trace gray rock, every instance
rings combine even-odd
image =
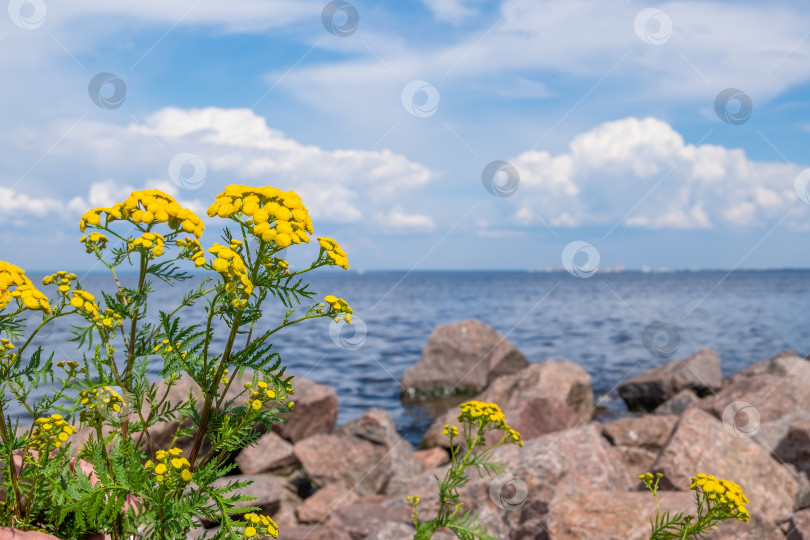
[[[273,432],[263,434],[253,445],[242,450],[235,459],[243,474],[253,474],[270,471],[293,465],[297,463],[293,450],[294,446]]]
[[[651,411],[686,388],[702,396],[708,395],[719,390],[722,386],[721,362],[719,357],[712,349],[704,348],[688,358],[676,360],[649,370],[638,376],[621,383],[618,388],[618,392],[630,409],[640,408]]]
[[[790,463],[800,471],[810,474],[810,411],[803,410],[790,413],[774,421],[765,423],[760,425],[753,439],[760,444],[776,458],[780,461]]]
[[[544,522],[549,534],[548,539],[585,540],[593,539],[606,540],[649,540],[651,532],[650,518],[655,516],[655,504],[652,494],[648,492],[587,491],[582,493],[554,498]],[[695,509],[694,497],[691,493],[679,492],[659,493],[662,510],[666,509],[673,515],[678,512],[694,513]]]
[[[790,518],[798,490],[798,484],[792,471],[773,460],[768,453],[750,439],[731,435],[719,420],[700,409],[690,408],[681,416],[673,434],[661,450],[653,466],[653,471],[664,473],[661,482],[662,489],[675,489],[687,491],[693,476],[700,472],[710,474],[736,482],[751,501],[747,507],[752,514],[756,512],[769,522],[778,523]]]
[[[466,392],[480,392],[496,377],[517,372],[528,365],[528,361],[522,353],[497,330],[477,320],[469,320],[438,326],[433,330],[423,350],[421,359],[404,373],[402,379],[402,390],[404,395],[434,394]]]
[[[341,483],[345,487],[353,489],[360,495],[369,495],[383,492],[392,474],[390,462],[386,462],[387,449],[381,445],[349,435],[318,434],[298,442],[294,445],[294,453],[314,485],[322,487],[332,483]]]
[[[654,411],[655,414],[667,415],[680,415],[693,403],[697,402],[699,399],[697,395],[690,389],[684,389],[657,407]]]
[[[785,537],[788,540],[810,540],[810,509],[805,509],[794,513],[784,527]]]

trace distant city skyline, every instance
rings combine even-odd
[[[315,223],[315,235],[335,237],[347,252],[352,270],[564,269],[581,276],[611,269],[648,270],[810,268],[810,70],[810,7],[788,2],[721,1],[644,3],[547,1],[417,0],[389,4],[372,2],[179,0],[170,4],[153,0],[127,5],[88,0],[66,3],[32,0],[11,2],[0,18],[0,106],[5,128],[0,135],[0,258],[33,272],[93,269],[79,242],[78,219],[87,208],[112,204],[135,189],[162,188],[201,215],[227,183],[270,185],[299,192]],[[310,244],[288,252],[292,263],[303,266],[318,250]],[[217,241],[221,223],[205,216],[207,244]]]

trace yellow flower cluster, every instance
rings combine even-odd
[[[258,381],[255,387],[249,382],[245,383],[244,387],[250,391],[250,395],[246,402],[247,406],[257,411],[261,409],[264,403],[276,399],[276,394],[274,389],[269,386],[267,382],[263,381]]]
[[[731,481],[717,478],[712,475],[708,475],[701,473],[691,479],[692,483],[689,488],[699,493],[702,492],[707,500],[714,504],[715,510],[741,521],[748,521],[750,515],[744,504],[749,502],[747,497],[743,494],[739,485]]]
[[[192,478],[189,461],[183,456],[182,458],[183,450],[175,447],[167,451],[159,450],[156,454],[157,465],[150,460],[146,462],[145,467],[148,470],[154,468],[154,472],[157,482],[172,485],[181,482],[189,482]]]
[[[79,374],[87,373],[86,367],[79,368],[79,364],[74,361],[61,361],[57,363],[57,366],[64,369],[67,373],[68,377],[73,377]]]
[[[0,312],[14,299],[17,299],[20,306],[25,309],[34,310],[40,310],[47,314],[51,312],[51,307],[46,296],[34,287],[33,283],[26,277],[24,271],[15,265],[0,260]]]
[[[137,225],[141,224],[148,227],[155,224],[165,223],[174,231],[183,231],[193,234],[198,238],[203,234],[204,226],[200,218],[192,211],[181,207],[171,196],[159,190],[154,190],[133,191],[130,196],[121,203],[117,203],[108,208],[104,207],[89,210],[82,217],[80,221],[80,229],[83,233],[87,226],[97,226],[104,229],[111,221],[120,220],[127,220]],[[101,226],[102,214],[106,214],[105,224]]]
[[[154,347],[154,352],[168,353],[176,350],[175,346],[172,345],[169,340],[165,339],[160,343]],[[180,353],[181,358],[185,358],[187,354],[187,351],[179,351],[178,349],[179,355]]]
[[[88,423],[97,418],[97,415],[105,416],[114,413],[119,413],[124,403],[122,397],[114,390],[108,386],[104,386],[84,391],[79,394],[80,401],[80,405],[84,407],[80,413],[80,421]]]
[[[84,243],[86,248],[86,252],[90,253],[94,251],[95,247],[102,249],[106,248],[107,243],[108,239],[105,235],[97,232],[95,232],[88,235],[83,236],[80,240],[80,242]]]
[[[84,290],[74,290],[71,295],[70,304],[78,310],[84,312],[94,318],[99,316],[99,308],[95,301],[95,298],[93,294]]]
[[[43,278],[43,285],[48,285],[53,284],[57,285],[59,293],[66,296],[71,287],[73,281],[78,279],[76,274],[68,273],[65,271],[60,271],[56,273]]]
[[[215,243],[208,251],[217,257],[212,263],[212,268],[221,275],[226,283],[226,291],[231,294],[235,294],[241,285],[242,291],[240,295],[246,297],[241,302],[235,298],[233,302],[234,307],[244,307],[247,303],[246,298],[250,296],[254,287],[247,274],[247,268],[241,256],[233,250],[217,243]]]
[[[41,452],[47,452],[52,448],[61,448],[62,444],[67,441],[69,437],[77,432],[75,428],[66,422],[60,414],[53,414],[49,417],[43,417],[35,420],[33,432],[31,436],[31,446]]]
[[[149,256],[152,259],[159,257],[163,254],[165,239],[161,234],[149,232],[145,232],[138,238],[134,239],[130,238],[128,242],[128,251],[144,250]]]
[[[513,442],[517,443],[519,446],[523,446],[523,442],[520,438],[520,434],[509,426],[505,421],[505,417],[498,404],[472,400],[461,404],[461,412],[458,417],[459,422],[467,422],[471,424],[478,425],[480,430],[490,426],[502,430],[508,433]]]
[[[259,535],[262,537],[267,537],[278,538],[278,526],[271,517],[264,515],[260,515],[253,513],[247,513],[244,515],[245,521],[245,527],[244,534],[245,538],[253,538]]]
[[[83,313],[91,319],[100,330],[114,330],[115,328],[123,326],[123,323],[121,315],[108,308],[102,313],[95,301],[95,296],[91,293],[87,291],[78,289],[71,292],[70,304],[74,307],[81,313]],[[60,290],[64,285],[60,285]]]
[[[458,428],[455,426],[450,426],[449,424],[445,424],[442,433],[443,435],[451,438],[457,436],[458,434]]]
[[[273,187],[253,187],[242,185],[229,185],[217,197],[215,202],[209,207],[207,214],[212,217],[230,218],[245,224],[253,234],[264,242],[272,243],[279,249],[309,241],[308,233],[312,234],[313,230],[310,217],[299,196],[294,191],[282,191]]]
[[[178,240],[175,242],[177,246],[181,248],[180,257],[186,258],[192,260],[197,267],[203,266],[205,263],[205,254],[199,240],[189,237],[187,238]]]
[[[328,295],[323,298],[325,302],[329,307],[330,315],[335,314],[345,314],[345,319],[347,323],[351,323],[351,315],[353,311],[346,301],[342,298],[338,298],[332,295]]]
[[[331,264],[348,270],[349,268],[348,260],[346,254],[335,240],[328,238],[323,238],[319,237],[317,239],[322,249],[326,254],[327,261]]]

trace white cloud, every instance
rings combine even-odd
[[[269,127],[264,118],[248,109],[180,109],[171,107],[155,111],[142,121],[123,126],[97,121],[83,121],[65,135],[59,145],[52,149],[49,159],[74,160],[104,176],[105,180],[92,180],[83,183],[89,194],[87,198],[76,198],[76,190],[82,188],[82,180],[59,186],[71,208],[106,205],[125,196],[132,190],[158,187],[172,194],[196,211],[204,211],[205,207],[199,200],[209,200],[227,184],[274,185],[283,189],[295,189],[301,196],[314,219],[339,223],[355,222],[383,211],[389,211],[394,202],[401,204],[433,178],[435,174],[425,167],[389,150],[324,149],[313,145],[302,144]],[[181,152],[198,156],[205,165],[205,175],[197,186],[200,191],[181,189],[182,179],[170,178],[169,163]],[[393,212],[394,227],[426,228],[433,223],[429,217]],[[65,132],[65,125],[59,124],[51,128],[55,133]]]
[[[386,214],[378,214],[377,219],[381,226],[390,228],[401,231],[414,232],[430,232],[435,226],[435,222],[431,217],[424,214],[409,214],[404,212],[399,209],[394,209]]]
[[[466,4],[470,2],[467,0],[422,0],[422,3],[426,5],[434,14],[437,20],[455,23],[459,23],[478,12]]]
[[[513,220],[522,225],[537,223],[542,219],[553,226],[614,225],[621,223],[628,227],[695,229],[729,226],[760,226],[776,222],[791,209],[799,209],[790,225],[799,226],[799,215],[807,213],[794,194],[794,182],[801,169],[798,165],[752,161],[741,150],[706,144],[697,146],[685,143],[682,136],[665,122],[654,118],[639,119],[631,117],[602,124],[573,138],[568,153],[553,156],[545,151],[530,150],[509,161],[520,171],[521,183],[519,189],[530,209],[524,206],[514,211]]]
[[[27,220],[33,217],[40,218],[64,211],[62,202],[57,199],[46,197],[36,197],[21,193],[14,188],[10,188],[0,187],[0,222],[7,221],[12,221]]]

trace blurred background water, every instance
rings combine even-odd
[[[753,362],[791,347],[803,355],[810,352],[810,335],[806,315],[810,309],[810,271],[761,271],[597,274],[586,280],[563,273],[500,272],[420,272],[312,273],[308,279],[318,299],[330,293],[346,299],[355,311],[353,326],[337,325],[326,319],[304,322],[276,333],[273,343],[288,368],[288,373],[331,386],[338,392],[340,425],[363,414],[370,407],[378,407],[390,413],[404,438],[416,444],[431,421],[430,411],[418,404],[402,404],[399,395],[401,374],[418,360],[430,333],[436,325],[476,318],[498,329],[534,363],[550,358],[574,361],[591,374],[595,393],[610,410],[622,410],[621,402],[615,398],[615,386],[624,379],[672,359],[688,356],[706,345],[715,349],[722,359],[724,377],[736,372]],[[663,321],[676,329],[680,341],[670,359],[652,353],[643,343],[644,328],[655,321]],[[54,361],[80,358],[81,353],[65,340],[70,334],[69,324],[59,324],[38,336],[37,343],[55,354]],[[160,310],[169,311],[179,303],[184,286],[174,289],[158,282],[150,319]],[[275,328],[284,311],[280,303],[270,303],[257,330]],[[82,286],[95,293],[112,289],[108,275],[91,275],[81,278]],[[205,315],[200,305],[182,311],[185,324],[199,323]],[[11,409],[10,414],[22,414],[21,409]],[[37,283],[43,276],[30,275]]]

